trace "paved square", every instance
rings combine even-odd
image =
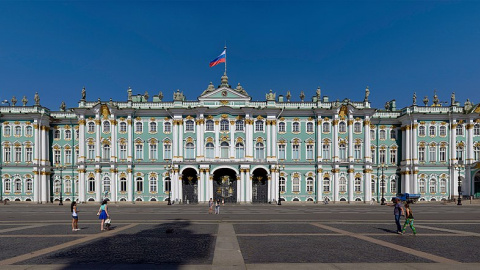
[[[113,204],[108,207],[112,218],[112,230],[100,232],[100,223],[96,214],[99,205],[91,204],[80,205],[79,231],[72,231],[69,206],[22,204],[12,204],[0,207],[0,269],[28,269],[32,268],[59,269],[73,268],[84,269],[127,269],[132,267],[149,268],[157,266],[173,269],[328,269],[364,269],[396,267],[402,269],[414,268],[438,269],[439,263],[462,269],[476,269],[480,267],[480,204],[461,206],[434,204],[415,204],[417,236],[413,236],[409,227],[405,235],[396,235],[392,207],[373,205],[281,205],[224,205],[220,215],[209,215],[205,205]]]

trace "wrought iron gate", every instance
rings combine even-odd
[[[221,202],[222,200],[226,203],[236,203],[237,201],[237,184],[236,179],[228,175],[224,175],[224,176],[218,178],[217,180],[213,181],[213,188],[214,198],[215,202],[218,198]]]
[[[259,177],[254,177],[252,185],[252,202],[255,203],[267,203],[268,201],[268,182],[266,178],[267,177],[257,176]]]
[[[198,203],[198,181],[191,176],[188,177],[182,181],[183,195],[183,203]]]

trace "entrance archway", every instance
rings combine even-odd
[[[182,186],[183,194],[182,198],[184,203],[198,203],[198,182],[197,173],[194,169],[190,168],[186,168],[182,173]]]
[[[214,201],[218,200],[223,201],[226,203],[237,203],[237,176],[234,170],[226,168],[222,168],[215,171],[213,175],[213,193]]]
[[[474,181],[474,197],[476,198],[480,198],[480,171],[479,171],[475,174]]]
[[[268,174],[266,170],[262,168],[258,168],[253,171],[252,178],[252,203],[267,203],[268,201]]]

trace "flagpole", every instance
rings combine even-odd
[[[225,76],[227,73],[227,56],[226,49],[227,51],[226,43],[224,48],[225,52]]]

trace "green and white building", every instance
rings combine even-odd
[[[290,94],[283,96],[270,92],[263,101],[253,101],[240,84],[232,89],[225,74],[217,88],[212,83],[194,100],[189,101],[179,90],[175,91],[173,101],[165,101],[161,93],[150,99],[148,94],[134,95],[129,88],[127,101],[87,101],[85,88],[77,107],[66,109],[64,105],[57,111],[41,106],[38,94],[32,107],[24,97],[20,106],[14,97],[9,105],[0,107],[0,141],[2,152],[0,157],[1,199],[42,203],[77,200],[81,202],[100,201],[106,198],[112,201],[167,201],[197,203],[219,198],[232,203],[265,203],[279,201],[321,201],[327,198],[332,201],[359,202],[379,201],[383,196],[387,200],[401,192],[421,194],[421,200],[428,201],[450,199],[459,195],[459,185],[464,196],[480,196],[480,107],[468,101],[463,105],[456,101],[453,94],[449,105],[439,101],[436,94],[430,104],[427,98],[419,106],[414,96],[412,105],[398,110],[394,101],[387,102],[384,109],[371,108],[368,87],[363,101],[341,100],[331,101],[317,89],[307,101],[302,91],[299,101],[291,101]]]

